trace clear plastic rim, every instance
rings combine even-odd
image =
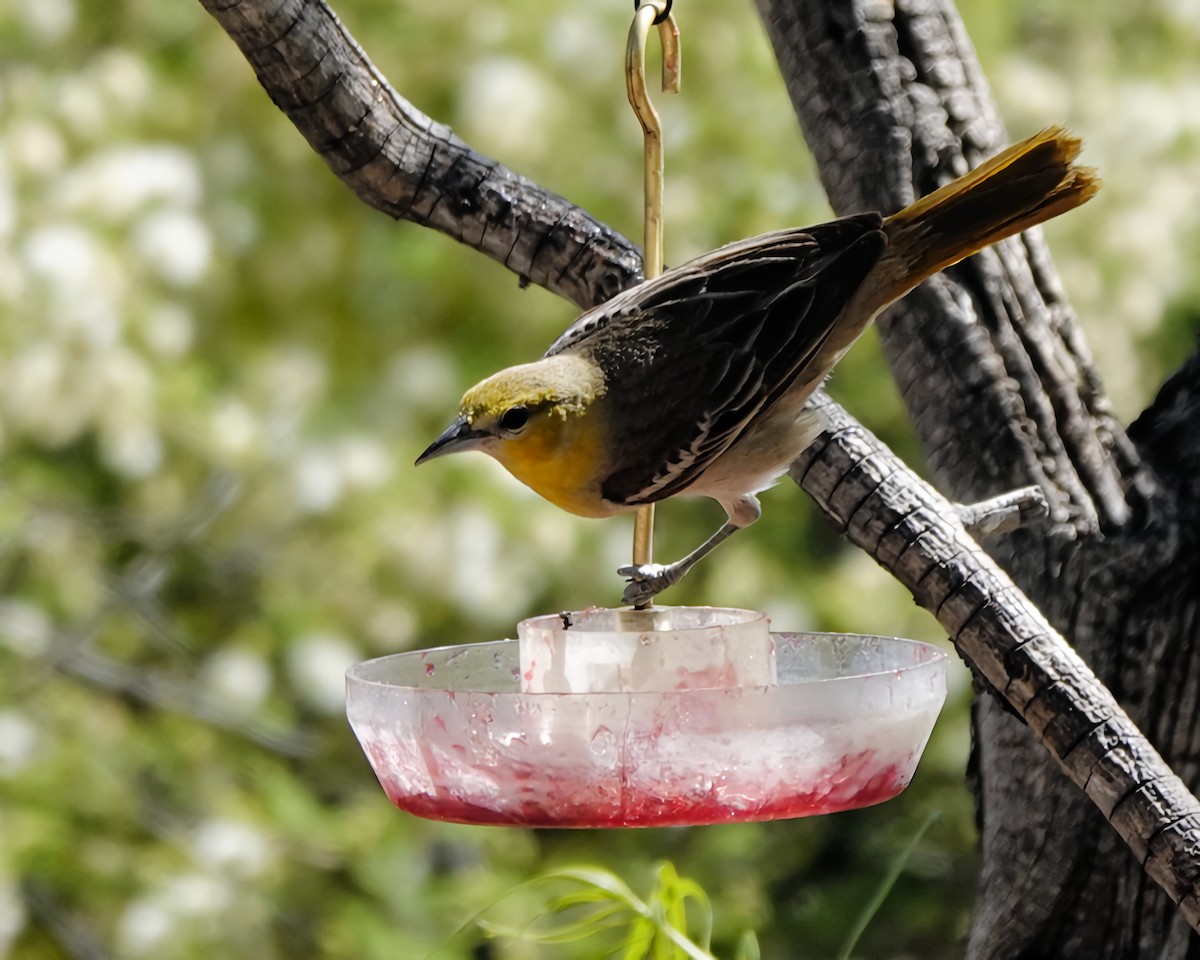
[[[728,607],[687,606],[674,607],[665,606],[639,610],[635,608],[596,608],[588,610],[565,612],[573,618],[570,630],[577,633],[612,632],[614,627],[596,625],[592,621],[606,617],[613,619],[628,617],[632,622],[641,619],[652,619],[660,615],[669,616],[674,612],[686,617],[690,614],[705,613],[713,616],[713,623],[693,626],[673,626],[670,631],[682,633],[710,629],[716,626],[745,626],[769,620],[765,613],[744,608]],[[538,628],[555,627],[566,613],[537,615],[520,622]]]
[[[347,684],[420,694],[467,692],[497,697],[594,699],[607,696],[624,698],[710,695],[716,690],[763,691],[781,687],[802,687],[808,685],[825,685],[860,681],[870,677],[899,676],[919,671],[938,670],[948,659],[947,652],[929,642],[878,635],[799,631],[770,633],[776,641],[793,642],[799,639],[865,641],[911,649],[914,655],[912,662],[894,666],[827,677],[811,677],[789,680],[781,679],[774,685],[719,688],[700,687],[683,690],[660,691],[562,692],[531,692],[505,687],[498,689],[476,686],[461,688],[406,684],[378,678],[369,675],[402,660],[419,661],[430,657],[449,656],[468,650],[485,656],[489,649],[496,653],[517,647],[519,641],[510,639],[428,648],[387,655],[360,662],[346,670]]]

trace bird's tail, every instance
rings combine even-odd
[[[895,287],[885,291],[880,306],[899,298],[929,276],[973,254],[984,247],[1079,206],[1093,196],[1101,185],[1095,170],[1074,165],[1082,142],[1060,127],[1052,127],[1006,149],[971,172],[924,197],[885,220],[884,227],[889,243],[884,255]]]

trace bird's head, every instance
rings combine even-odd
[[[492,455],[523,481],[528,470],[569,454],[576,442],[581,416],[605,390],[604,376],[598,365],[578,355],[557,355],[502,370],[472,387],[463,397],[458,418],[417,458],[417,465],[444,454],[478,450]]]

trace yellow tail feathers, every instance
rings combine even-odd
[[[1101,186],[1095,170],[1074,165],[1082,142],[1060,127],[1052,127],[1010,147],[962,177],[933,192],[888,218],[883,225],[889,239],[888,259],[900,260],[903,289],[890,292],[894,300],[929,276],[973,254],[988,245],[1071,210],[1090,199]]]

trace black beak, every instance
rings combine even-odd
[[[480,449],[483,443],[491,434],[485,431],[472,428],[465,416],[459,416],[440,436],[431,443],[415,462],[418,466],[431,459],[447,454]]]

